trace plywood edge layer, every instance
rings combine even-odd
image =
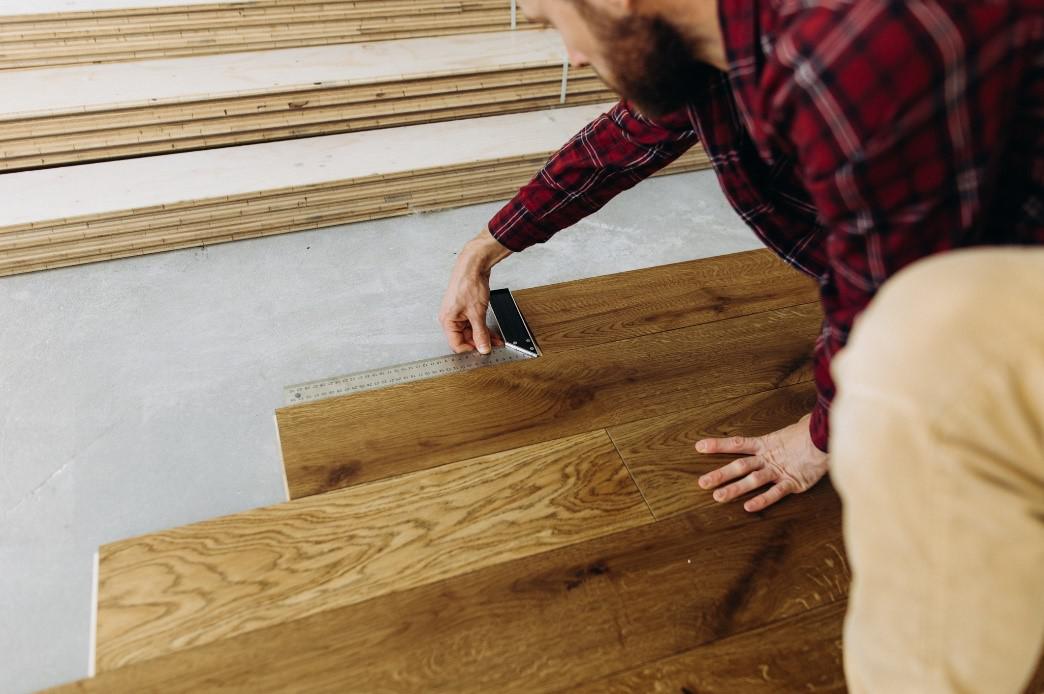
[[[491,158],[507,158],[535,152],[554,151],[579,130],[612,105],[604,103],[552,110],[410,126],[372,132],[352,133],[136,159],[11,174],[0,176],[0,228],[19,224],[236,195],[244,193],[437,167],[450,167]]]

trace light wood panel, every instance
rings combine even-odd
[[[162,7],[115,8],[97,11],[14,14],[0,17],[0,70],[150,59],[268,49],[325,45],[510,29],[510,1],[502,0],[256,0],[248,2],[187,3]],[[533,28],[519,12],[518,29]]]
[[[607,427],[787,385],[805,377],[807,364],[822,318],[817,305],[803,305],[552,354],[504,367],[494,366],[451,376],[285,408],[276,412],[291,497],[296,498],[438,465],[465,457],[484,454],[591,429]]]
[[[845,602],[834,602],[804,614],[721,640],[660,660],[564,691],[594,694],[670,693],[731,694],[778,694],[782,692],[846,692],[842,658],[842,637]]]
[[[545,111],[387,129],[376,133],[362,132],[243,146],[214,151],[201,151],[71,167],[64,167],[0,176],[0,228],[53,226],[62,222],[107,219],[121,213],[131,215],[153,208],[246,198],[344,181],[401,175],[421,171],[452,171],[459,167],[506,161],[557,151],[567,139],[611,107],[609,103]]]
[[[815,302],[819,296],[814,281],[785,264],[770,250],[750,251],[533,288],[513,292],[520,309],[545,353],[554,353],[785,307]]]
[[[848,577],[840,539],[839,504],[829,487],[823,484],[810,493],[735,524],[714,525],[715,512],[706,509],[519,560],[502,563],[411,590],[399,592],[106,673],[65,691],[280,691],[300,689],[333,693],[362,687],[368,691],[537,692],[569,688],[845,600]]]
[[[734,399],[717,402],[667,415],[611,427],[608,431],[636,482],[657,518],[687,511],[697,506],[717,506],[709,492],[699,488],[697,482],[699,476],[735,460],[735,455],[705,455],[697,453],[694,448],[696,441],[707,437],[754,436],[766,434],[793,423],[811,411],[816,401],[815,387],[811,380],[811,353],[800,384]],[[740,508],[742,501],[736,500],[730,504]]]
[[[652,521],[652,516],[605,433],[594,432],[360,487],[302,501],[261,509],[104,546],[100,550],[97,649],[97,669],[106,670],[359,602]]]
[[[560,107],[563,66],[561,40],[555,31],[529,32],[505,32],[344,45],[30,71],[0,71],[0,92],[19,95],[0,109],[0,172],[259,142],[294,137],[324,135],[445,120]],[[613,96],[590,68],[570,69],[565,105],[605,102]]]
[[[393,128],[374,133],[353,133],[104,163],[0,175],[0,276],[359,221],[505,199],[532,178],[544,161],[569,137],[604,110],[602,105]],[[706,167],[708,162],[702,150],[693,149],[661,172],[672,173]]]

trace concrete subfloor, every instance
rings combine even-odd
[[[447,353],[448,349],[434,318],[455,254],[499,206],[492,204],[0,279],[0,598],[0,693],[21,693],[88,675],[93,557],[99,544],[286,500],[273,414],[285,385]],[[547,243],[510,258],[494,270],[493,285],[521,288],[756,248],[759,243],[727,204],[712,173],[700,172],[650,180],[618,197],[603,210]]]

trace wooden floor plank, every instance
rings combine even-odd
[[[695,442],[706,437],[757,436],[772,432],[793,423],[810,412],[816,401],[815,384],[808,381],[797,385],[706,405],[663,416],[612,427],[608,431],[656,517],[662,518],[698,507],[716,505],[709,492],[698,487],[697,477],[738,458],[734,455],[700,455],[694,449]],[[733,505],[739,506],[742,501],[733,501]]]
[[[817,305],[804,305],[700,325],[540,357],[536,359],[281,409],[277,413],[284,463],[292,499],[562,436],[665,414],[707,403],[769,390],[807,379],[807,361],[820,327],[821,313]]]
[[[645,692],[652,694],[684,693],[719,694],[778,694],[782,692],[846,692],[842,658],[842,637],[845,603],[839,601],[798,616],[693,649],[674,656],[567,690],[578,693],[603,694]]]
[[[839,502],[828,484],[732,525],[714,523],[720,509],[704,509],[523,559],[493,565],[443,581],[318,614],[107,673],[66,690],[96,692],[285,691],[336,692],[363,689],[369,692],[536,692],[566,689],[844,600],[849,578],[841,544]]]
[[[618,340],[786,307],[816,302],[817,288],[812,280],[788,266],[768,249],[750,251],[522,290],[514,293],[518,304],[544,352],[549,353],[592,346]]]
[[[104,546],[100,550],[97,667],[105,670],[364,600],[652,521],[652,516],[604,431],[598,431],[309,499],[261,509]]]

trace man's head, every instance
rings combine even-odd
[[[519,7],[528,19],[553,25],[562,36],[574,65],[590,64],[610,87],[629,100],[645,115],[654,116],[679,108],[692,98],[707,72],[696,56],[697,50],[694,41],[685,37],[678,28],[656,12],[658,3],[648,1],[638,8],[637,0],[520,0]]]

